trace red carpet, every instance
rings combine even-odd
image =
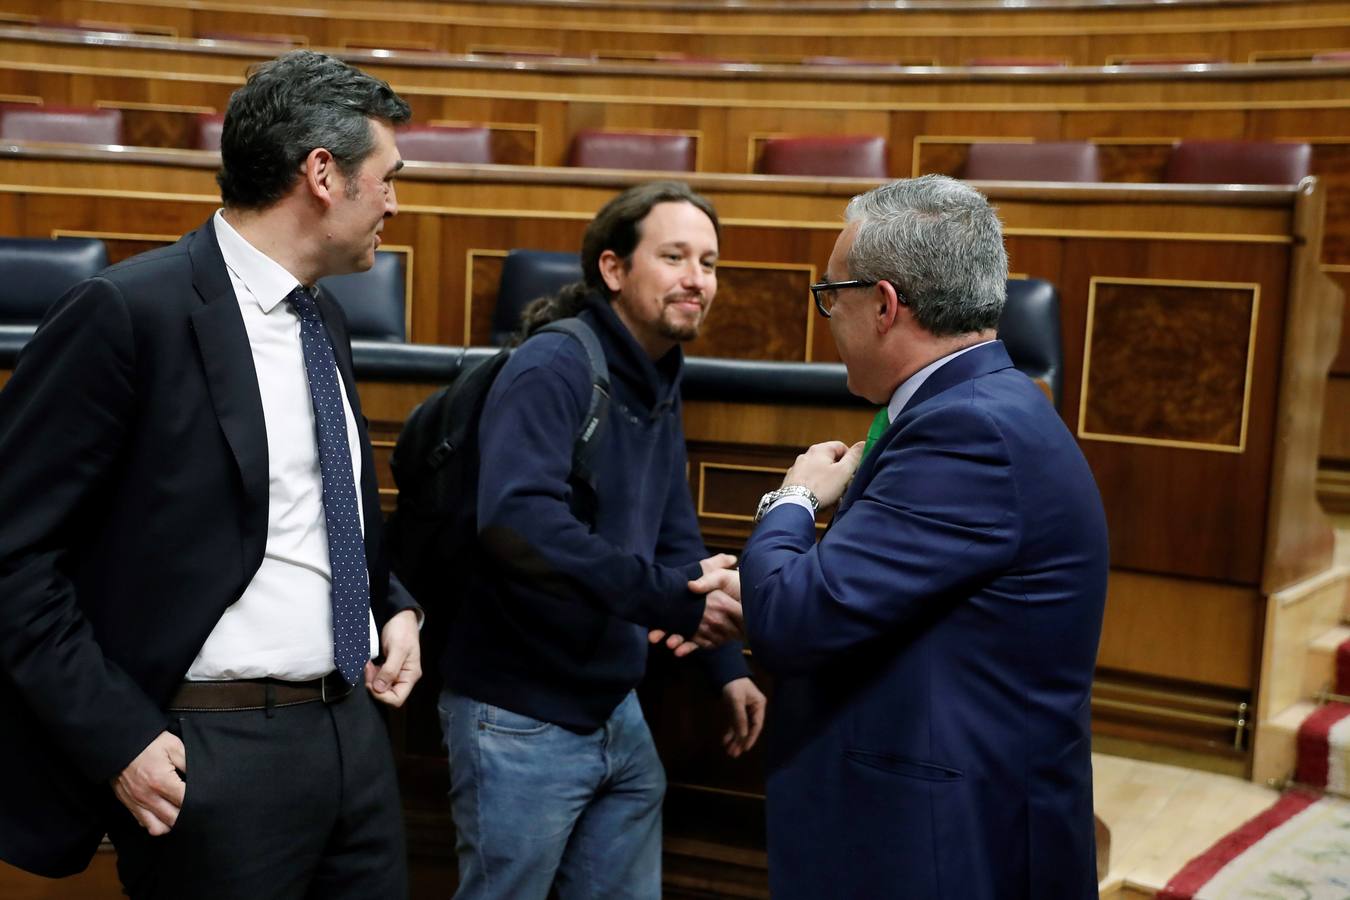
[[[1308,791],[1290,790],[1271,807],[1226,836],[1188,864],[1157,894],[1158,900],[1222,900],[1226,898],[1328,898],[1345,898],[1350,884],[1350,858],[1344,837],[1350,827],[1350,802]]]

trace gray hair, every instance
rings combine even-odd
[[[310,152],[319,146],[329,150],[342,173],[350,179],[376,146],[369,120],[378,119],[395,127],[410,120],[410,106],[383,81],[376,79],[333,57],[313,51],[297,50],[252,68],[245,85],[233,93],[226,110],[221,137],[222,167],[216,177],[226,206],[254,209],[266,208],[281,198],[299,178],[299,168]]]
[[[919,326],[939,338],[996,328],[1006,297],[1007,257],[997,214],[982,194],[962,182],[939,174],[925,176],[893,182],[854,197],[846,207],[845,220],[859,225],[847,261],[851,278],[890,282],[906,300]]]

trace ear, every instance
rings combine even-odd
[[[335,200],[337,193],[343,189],[340,172],[335,159],[327,149],[320,147],[311,151],[304,160],[302,173],[306,188],[313,197],[325,206],[331,206]]]
[[[878,333],[884,335],[897,325],[902,314],[902,303],[893,285],[889,281],[883,280],[877,283],[879,302],[876,315],[876,326]]]
[[[604,250],[598,260],[598,267],[603,280],[610,291],[616,293],[620,291],[622,282],[620,276],[625,267],[622,259],[611,250]]]

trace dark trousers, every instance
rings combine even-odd
[[[185,800],[175,827],[166,836],[150,837],[118,803],[109,834],[118,852],[118,871],[127,895],[136,900],[337,900],[400,900],[407,895],[406,855],[400,801],[387,734],[373,701],[360,685],[338,703],[313,702],[265,710],[171,713],[171,729],[184,741],[187,763]]]

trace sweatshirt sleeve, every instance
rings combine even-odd
[[[587,364],[563,350],[567,336],[537,336],[508,363],[490,390],[479,429],[480,471],[477,526],[482,544],[507,579],[519,579],[560,599],[594,605],[617,617],[642,626],[691,635],[698,627],[705,604],[702,597],[689,591],[686,583],[701,574],[697,557],[679,566],[644,560],[592,532],[572,511],[570,476],[574,438],[586,413],[591,387]]]
[[[669,484],[656,555],[657,562],[674,566],[685,566],[691,560],[696,563],[710,555],[703,541],[690,491],[687,470],[687,459],[679,406],[674,412],[677,449],[669,476]],[[691,658],[702,668],[713,685],[719,688],[729,682],[750,675],[740,642],[730,642],[714,649],[697,651]],[[680,633],[687,638],[689,633]]]

